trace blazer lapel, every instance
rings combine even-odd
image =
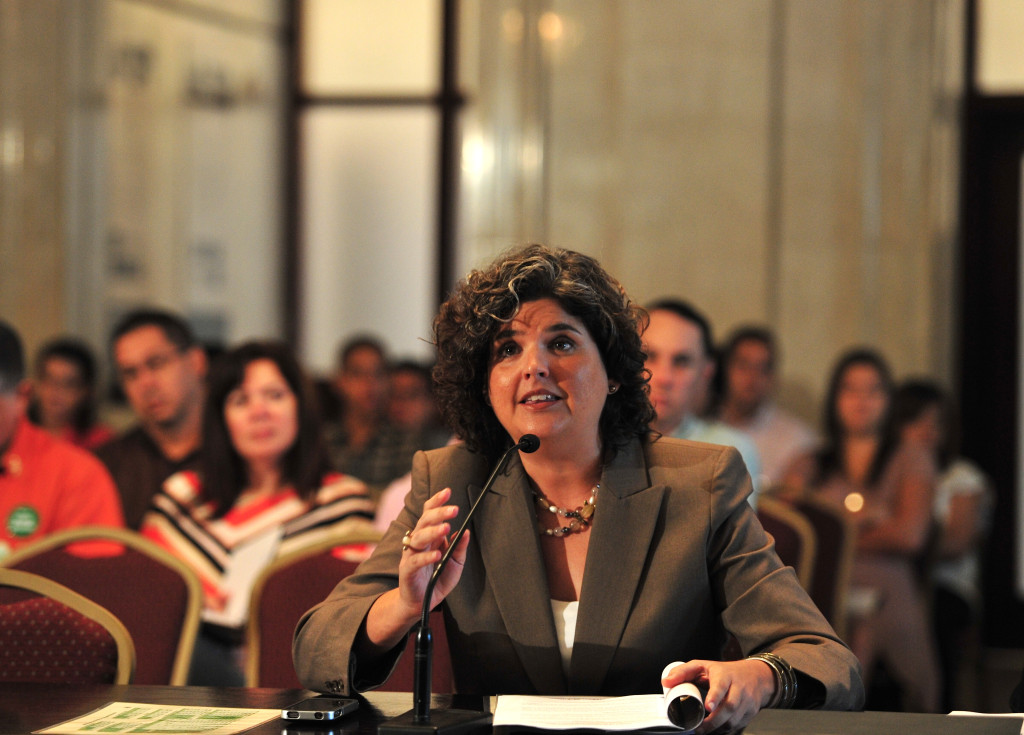
[[[551,611],[549,594],[529,485],[518,457],[514,457],[505,472],[495,480],[491,492],[494,496],[483,501],[473,520],[473,531],[487,570],[499,570],[499,574],[488,574],[488,580],[507,631],[536,691],[548,694],[566,694],[566,685]],[[468,489],[471,499],[477,498],[482,487],[471,485]]]
[[[650,487],[640,442],[634,442],[620,452],[603,473],[585,568],[568,686],[570,694],[594,694],[599,693],[628,619],[660,512],[665,486]]]

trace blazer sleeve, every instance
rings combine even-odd
[[[413,484],[402,511],[386,532],[370,557],[357,568],[356,572],[341,581],[326,599],[307,612],[299,621],[293,638],[293,662],[300,681],[306,687],[315,691],[350,694],[375,688],[387,679],[404,649],[404,642],[377,661],[358,661],[353,648],[370,609],[379,596],[398,586],[398,568],[403,534],[414,527],[430,492],[430,467],[425,452],[418,452],[413,459]]]
[[[798,581],[792,569],[783,565],[774,550],[774,543],[745,501],[750,482],[734,451],[723,451],[713,481],[708,558],[713,589],[720,595],[721,614],[724,627],[735,636],[744,654],[771,651],[786,659],[798,672],[819,682],[824,690],[824,701],[814,703],[828,709],[859,709],[863,707],[864,693],[859,662],[847,646],[835,633]]]

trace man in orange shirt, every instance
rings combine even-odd
[[[30,383],[25,379],[23,350],[19,336],[6,322],[0,321],[0,560],[16,549],[56,531],[78,526],[97,525],[120,527],[124,525],[119,497],[110,475],[99,460],[90,453],[52,436],[30,423],[25,416],[29,399]]]

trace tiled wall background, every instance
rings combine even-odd
[[[459,273],[511,244],[534,239],[595,253],[639,300],[680,293],[708,311],[720,336],[742,321],[766,321],[779,332],[783,354],[783,399],[813,420],[828,369],[838,351],[853,343],[874,343],[889,356],[898,374],[930,373],[948,381],[955,371],[957,148],[964,10],[963,0],[903,0],[898,3],[838,0],[610,0],[598,3],[587,0],[462,0],[462,70],[466,94],[465,131],[486,130],[497,154],[488,170],[463,180]],[[89,314],[104,294],[103,252],[81,244],[104,193],[85,186],[97,173],[74,168],[82,146],[103,147],[102,131],[67,127],[76,64],[90,53],[73,42],[104,34],[103,17],[70,0],[5,0],[0,5],[0,161],[0,312],[20,325],[30,345],[60,330],[84,328],[102,342],[104,314]],[[150,223],[166,241],[153,287],[165,301],[194,299],[188,276],[196,252],[169,232],[187,213],[188,194],[162,199],[165,224]],[[261,280],[278,273],[272,252],[254,287],[223,290],[232,308],[278,330],[280,315]],[[217,25],[217,13],[239,11],[232,1],[157,4],[120,2],[171,14],[188,7],[188,23]],[[256,261],[251,239],[228,247],[229,274]],[[173,172],[199,170],[203,161],[184,159]],[[210,34],[209,49],[189,48],[191,54],[215,53],[220,41]],[[249,160],[243,144],[232,166]],[[118,181],[108,178],[102,186],[117,192]],[[262,199],[249,211],[267,213]]]

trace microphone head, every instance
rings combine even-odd
[[[520,439],[517,445],[520,451],[526,453],[532,453],[538,449],[540,445],[540,440],[536,435],[530,434],[524,434]]]

